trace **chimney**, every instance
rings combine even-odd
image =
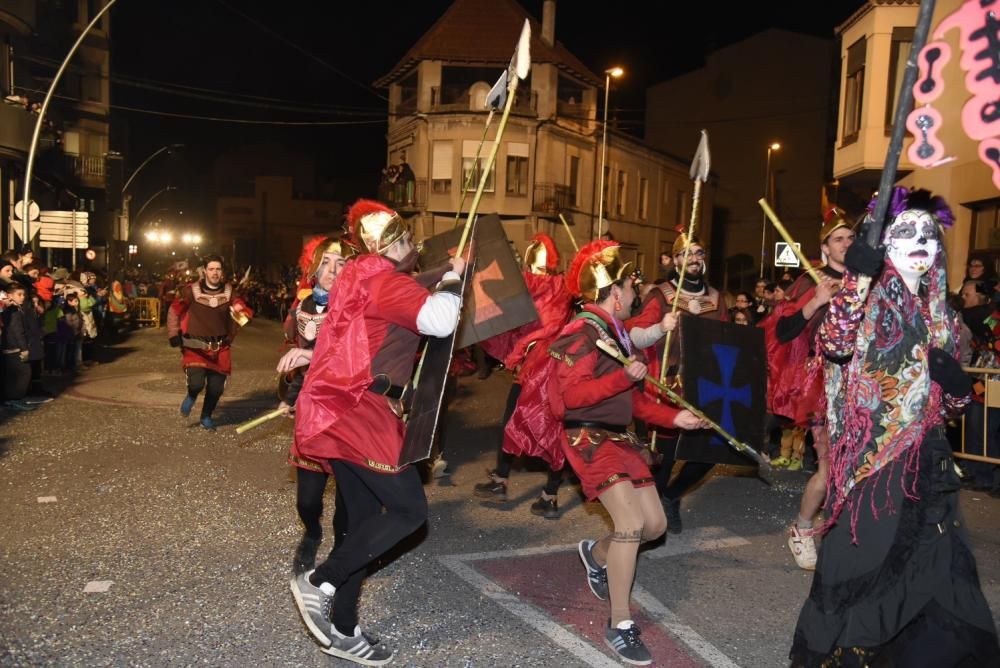
[[[543,4],[542,30],[541,35],[541,40],[550,46],[554,46],[555,40],[555,24],[556,4],[555,0],[545,0]]]

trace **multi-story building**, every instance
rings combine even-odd
[[[646,140],[657,147],[681,156],[692,151],[697,141],[697,129],[706,128],[710,136],[713,172],[718,175],[711,260],[712,275],[734,290],[749,288],[761,273],[762,259],[764,275],[772,276],[775,242],[780,240],[757,203],[765,194],[789,231],[811,258],[819,255],[817,233],[821,223],[821,191],[831,170],[831,128],[836,110],[834,60],[836,50],[835,41],[771,28],[708,54],[704,66],[647,89]],[[768,150],[776,142],[780,148]]]
[[[463,192],[471,174],[470,190],[475,190],[496,130],[492,129],[478,161],[475,156],[484,130],[486,95],[511,58],[523,21],[528,17],[532,27],[530,79],[522,82],[479,211],[501,215],[509,239],[522,251],[535,231],[550,233],[565,258],[572,258],[572,245],[557,216],[562,212],[570,222],[576,242],[582,245],[598,234],[599,203],[597,199],[602,134],[598,111],[606,76],[598,75],[555,40],[555,1],[546,0],[540,24],[513,0],[457,0],[376,85],[389,89],[388,161],[394,182],[384,184],[380,195],[411,220],[419,237],[450,230],[460,212],[468,210],[472,192]],[[672,244],[678,223],[686,226],[693,186],[688,175],[689,159],[679,160],[623,133],[608,133],[603,228],[624,245],[625,253],[648,272],[656,271],[659,252]],[[709,230],[713,190],[710,183],[703,193],[704,229]]]
[[[909,52],[919,7],[917,0],[870,0],[838,28],[842,66],[840,104],[834,158],[834,176],[838,178],[842,189],[851,189],[864,199],[876,190],[885,159],[900,82]],[[945,235],[950,282],[956,288],[964,275],[966,258],[970,250],[981,249],[1000,257],[1000,193],[992,181],[992,170],[978,157],[978,142],[968,138],[962,130],[961,109],[971,96],[965,87],[965,74],[960,67],[961,53],[958,30],[953,30],[944,36],[952,51],[951,61],[935,73],[945,84],[942,94],[932,105],[941,112],[944,123],[938,135],[946,148],[946,155],[955,159],[930,169],[916,168],[906,157],[912,136],[905,141],[899,164],[898,181],[900,185],[925,188],[946,198],[955,213],[956,223]],[[961,0],[940,0],[935,9],[931,33],[943,18],[962,6]]]
[[[32,197],[44,209],[85,209],[90,215],[91,241],[104,245],[112,235],[112,217],[106,197],[106,160],[109,150],[110,110],[110,80],[109,17],[106,13],[85,39],[65,72],[47,113],[37,152]],[[8,199],[21,197],[10,193],[23,191],[22,179],[37,114],[25,110],[39,106],[60,64],[71,46],[104,4],[93,0],[73,0],[61,3],[39,2],[35,0],[5,0],[0,6],[0,30],[4,31],[2,86],[5,100],[0,111],[0,141],[7,149],[1,149],[11,161],[3,180],[5,223],[9,218]],[[5,243],[13,243],[12,232],[4,236]]]
[[[298,260],[304,241],[315,236],[328,233],[343,226],[343,204],[339,202],[298,197],[293,189],[293,177],[263,176],[254,179],[251,191],[243,194],[218,197],[216,207],[216,227],[213,246],[240,266],[255,265],[255,275],[275,279],[279,278],[281,267],[294,265]]]

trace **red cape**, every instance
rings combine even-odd
[[[572,298],[566,286],[563,275],[546,275],[523,272],[524,280],[539,316],[537,320],[485,340],[480,343],[484,350],[493,357],[503,362],[507,368],[513,370],[527,362],[529,348],[534,344],[540,346],[551,342],[570,317]]]
[[[318,335],[310,368],[296,404],[295,441],[300,450],[359,404],[362,395],[372,382],[368,335],[364,314],[371,296],[363,286],[364,281],[379,273],[394,270],[393,264],[381,256],[365,255],[347,264],[337,278],[330,293],[328,305],[328,314]]]

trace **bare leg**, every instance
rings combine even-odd
[[[635,570],[638,548],[642,541],[656,538],[666,530],[666,519],[654,486],[635,489],[631,484],[624,482],[612,486],[598,497],[611,516],[614,525],[613,532],[595,543],[592,554],[598,563],[607,567],[612,628],[623,621],[631,618],[629,601]]]
[[[829,435],[825,426],[813,427],[814,446],[817,452],[817,471],[807,483],[801,500],[797,526],[801,529],[812,529],[813,520],[826,497],[829,466],[828,450],[829,446]]]

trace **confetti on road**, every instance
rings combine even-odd
[[[54,503],[58,500],[56,496],[41,496],[37,498],[37,503]]]
[[[93,581],[87,583],[84,588],[84,593],[104,593],[108,591],[113,583],[113,581],[108,581],[99,580]]]

